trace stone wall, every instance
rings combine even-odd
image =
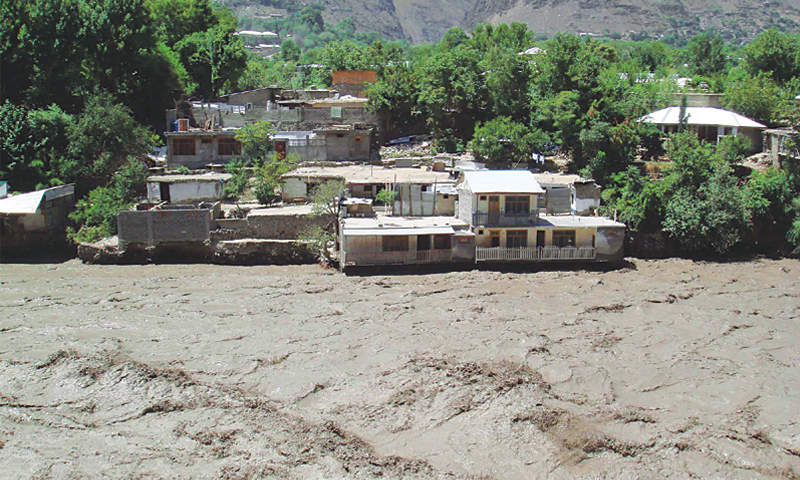
[[[231,240],[244,238],[267,239],[276,239],[291,240],[296,239],[308,229],[315,226],[325,227],[329,221],[323,217],[312,217],[308,215],[275,215],[271,216],[259,215],[255,216],[251,215],[244,219],[218,219],[217,224],[219,229],[212,233],[212,240],[217,241]]]

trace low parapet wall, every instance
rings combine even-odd
[[[316,226],[325,227],[328,222],[325,218],[299,214],[297,215],[264,215],[250,216],[245,219],[217,219],[218,230],[212,233],[214,241],[232,240],[246,238],[291,240],[296,239],[309,229]]]
[[[135,244],[151,247],[164,243],[183,242],[203,242],[210,239],[210,231],[217,228],[216,220],[220,212],[220,203],[213,204],[203,204],[197,207],[193,207],[189,205],[167,205],[157,208],[142,210],[121,212],[117,216],[118,233],[120,248],[125,249],[128,245]]]

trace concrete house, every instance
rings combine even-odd
[[[688,126],[697,133],[700,140],[713,144],[718,143],[723,136],[734,135],[742,135],[750,139],[752,152],[762,151],[762,132],[766,126],[734,112],[718,108],[708,107],[686,107],[686,113]],[[669,133],[677,131],[681,122],[680,115],[681,107],[673,106],[650,113],[637,121],[656,124],[662,132]]]
[[[457,217],[469,224],[476,237],[476,262],[532,261],[613,261],[622,260],[625,230],[624,224],[598,217],[539,214],[539,202],[545,191],[529,171],[480,171],[464,172],[457,185],[459,196]]]
[[[345,218],[340,220],[340,260],[342,268],[362,266],[409,265],[440,263],[474,263],[475,255],[475,236],[469,229],[468,224],[454,217],[420,217],[414,218],[377,216],[372,218]]]
[[[231,178],[233,174],[221,173],[205,173],[190,175],[155,175],[147,178],[147,193],[148,201],[153,203],[166,202],[178,203],[217,200],[224,198],[225,192],[225,183]]]
[[[169,132],[164,133],[167,139],[167,164],[169,168],[185,167],[193,170],[203,169],[210,164],[227,164],[236,156],[241,155],[242,145],[235,137],[236,129],[216,130],[207,130],[193,129],[189,131],[188,127],[185,131]]]
[[[10,196],[0,199],[0,248],[4,255],[17,251],[52,248],[55,244],[66,243],[65,230],[69,223],[68,215],[74,208],[75,201],[74,184],[69,184]]]
[[[391,168],[369,165],[343,165],[341,166],[325,166],[301,167],[283,176],[282,197],[284,201],[304,201],[308,199],[315,186],[331,180],[342,180],[348,188],[348,196],[358,198],[375,198],[380,190],[387,189],[398,191],[398,197],[393,207],[396,215],[428,216],[439,215],[454,215],[455,198],[451,191],[446,189],[446,185],[452,187],[453,183],[447,172],[437,172],[420,168]],[[434,191],[441,192],[434,195]]]
[[[593,179],[584,179],[579,175],[544,173],[538,173],[533,176],[545,191],[545,195],[540,199],[539,210],[549,214],[557,214],[570,213],[576,215],[592,215],[599,209],[601,201],[601,189]]]
[[[800,158],[800,151],[795,147],[790,147],[790,139],[796,136],[796,132],[792,129],[788,127],[771,129],[764,131],[764,146],[763,151],[768,154],[770,159],[775,167],[779,168],[786,159],[796,159]]]
[[[373,153],[373,146],[372,129],[348,125],[335,125],[312,131],[286,131],[276,133],[273,139],[275,152],[281,156],[295,155],[303,161],[368,161],[372,159]]]

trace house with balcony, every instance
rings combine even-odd
[[[475,235],[475,262],[540,261],[565,261],[608,262],[622,260],[624,249],[625,225],[605,218],[590,216],[541,214],[539,206],[545,192],[530,171],[505,170],[501,171],[468,171],[463,173],[456,187],[459,195],[457,215],[460,220],[470,225],[470,229]]]

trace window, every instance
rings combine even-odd
[[[443,197],[441,198],[445,199],[449,199],[449,194],[443,194]]]
[[[196,155],[196,143],[194,138],[174,138],[172,141],[173,155],[179,156],[183,156]]]
[[[507,248],[527,248],[527,230],[511,230],[506,232],[507,244]]]
[[[506,215],[524,215],[530,213],[530,196],[506,196],[505,211]]]
[[[452,239],[450,235],[434,235],[434,246],[435,250],[450,250],[452,247],[451,241]]]
[[[382,252],[407,252],[409,248],[408,245],[409,245],[408,236],[382,236]]]
[[[218,143],[218,151],[219,155],[224,156],[237,155],[241,154],[241,143],[233,138],[219,138]]]
[[[482,201],[486,201],[487,197],[484,195],[483,195],[478,198]]]
[[[429,187],[428,185],[422,185],[421,187],[421,191],[423,192],[427,192]]]
[[[575,230],[567,230],[563,231],[553,231],[553,245],[559,247],[576,246],[576,234]]]

